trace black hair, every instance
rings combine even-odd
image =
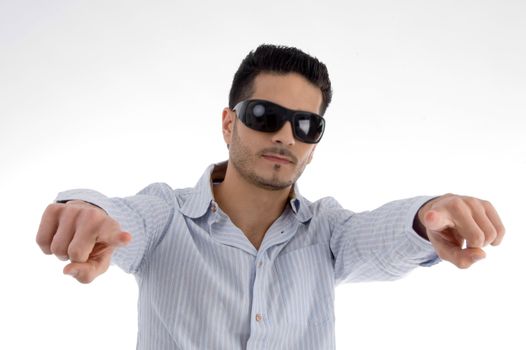
[[[229,96],[229,108],[233,109],[237,103],[250,97],[253,92],[253,82],[257,75],[262,72],[267,72],[281,74],[285,74],[293,72],[301,75],[316,86],[320,88],[322,95],[322,102],[319,113],[323,116],[332,98],[332,93],[331,84],[326,66],[316,58],[294,47],[280,46],[264,44],[257,47],[256,50],[252,51],[244,58],[234,76]]]

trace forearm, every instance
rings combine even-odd
[[[347,220],[336,226],[334,236],[331,244],[335,253],[336,261],[335,265],[337,280],[346,282],[351,281],[391,280],[401,277],[416,267],[432,265],[439,260],[431,244],[417,233],[413,228],[416,214],[421,206],[428,201],[431,197],[417,197],[409,199],[391,202],[373,211],[355,214]]]

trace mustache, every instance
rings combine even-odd
[[[261,156],[264,154],[274,154],[287,157],[288,158],[295,164],[296,164],[298,160],[296,156],[289,150],[285,148],[275,147],[269,147],[271,148],[266,148],[258,152],[258,155]]]

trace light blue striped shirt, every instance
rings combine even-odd
[[[428,266],[439,260],[430,243],[419,236],[411,227],[418,208],[431,197],[420,197],[392,202],[370,212],[354,213],[341,207],[335,199],[327,197],[312,203],[300,195],[296,185],[290,203],[266,233],[258,251],[239,228],[235,226],[214,201],[211,178],[223,178],[225,163],[208,168],[195,187],[174,190],[165,184],[152,184],[134,196],[123,198],[109,198],[93,190],[73,190],[60,193],[56,201],[79,199],[98,205],[120,223],[122,229],[132,234],[133,239],[129,245],[115,251],[112,261],[124,270],[135,275],[139,288],[137,349],[224,349],[315,350],[335,348],[334,321],[334,287],[341,282],[397,279],[418,266]]]

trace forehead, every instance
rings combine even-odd
[[[257,75],[253,84],[253,92],[250,99],[261,99],[271,101],[289,109],[307,111],[315,113],[319,113],[322,101],[322,94],[320,89],[305,78],[299,74],[295,73],[280,74],[263,72]]]

